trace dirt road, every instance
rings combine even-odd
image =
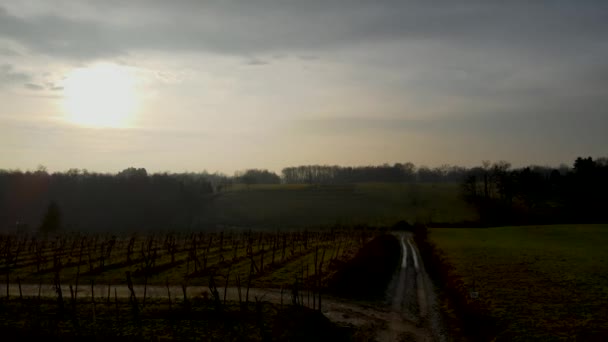
[[[400,241],[402,249],[402,256],[401,265],[388,287],[386,295],[386,304],[390,309],[392,319],[389,323],[389,328],[379,335],[378,340],[391,341],[409,340],[422,341],[447,341],[447,334],[441,321],[441,317],[437,300],[432,283],[425,270],[416,245],[413,241],[411,233],[401,233],[396,235]]]
[[[401,241],[402,255],[400,268],[395,274],[386,292],[386,299],[384,303],[353,302],[342,299],[324,296],[322,300],[322,313],[336,323],[353,325],[376,334],[376,341],[447,341],[447,336],[443,330],[432,284],[425,271],[417,249],[409,233],[401,233],[395,236]],[[53,284],[22,284],[20,290],[18,284],[10,284],[9,292],[12,297],[21,295],[29,297],[41,296],[46,297],[57,297]],[[249,292],[249,301],[259,300],[287,304],[291,302],[291,294],[289,290],[251,288]],[[120,298],[127,298],[131,295],[126,285],[111,286],[105,285],[96,285],[93,290],[96,301],[105,302],[109,295],[111,300],[116,296]],[[147,298],[169,298],[179,300],[183,299],[183,289],[178,286],[148,286],[145,290]],[[239,300],[238,288],[228,287],[225,294],[223,286],[218,289],[221,300],[225,295],[227,300]],[[189,286],[186,295],[191,298],[210,291],[206,286]],[[91,298],[91,285],[80,285],[77,294],[78,298]],[[135,285],[134,290],[139,301],[144,297],[144,286]],[[312,297],[303,292],[304,304],[312,307]],[[62,285],[63,297],[70,298],[69,285]],[[0,285],[0,295],[6,294],[6,285]],[[242,301],[247,296],[246,289],[241,289]]]

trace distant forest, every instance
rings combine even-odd
[[[605,220],[608,206],[608,158],[594,160],[589,157],[576,159],[572,167],[565,166],[553,167],[533,166],[513,169],[508,162],[483,162],[481,166],[470,168],[446,165],[434,168],[418,167],[411,163],[388,165],[351,167],[312,165],[283,168],[281,175],[267,170],[253,169],[237,172],[233,176],[206,173],[149,173],[143,168],[128,168],[116,174],[105,174],[73,169],[63,172],[50,173],[42,166],[35,171],[0,170],[0,231],[14,230],[51,232],[58,229],[80,229],[85,224],[89,230],[113,231],[124,229],[164,229],[192,227],[191,219],[219,194],[229,190],[233,184],[307,184],[328,185],[372,182],[395,183],[432,183],[449,182],[462,184],[462,197],[479,211],[480,224],[508,224],[575,222],[595,222]]]

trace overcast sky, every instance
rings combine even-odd
[[[304,164],[362,165],[411,161],[417,165],[478,165],[483,160],[508,160],[515,165],[572,163],[576,156],[608,156],[608,1],[415,1],[319,0],[175,1],[153,0],[108,1],[0,0],[0,169],[32,169],[41,164],[54,171],[76,168],[114,172],[133,165],[153,171],[233,171],[252,167],[279,170],[285,166]],[[119,66],[135,77],[139,104],[129,127],[87,127],[65,120],[65,81],[73,70],[85,70],[101,63]]]

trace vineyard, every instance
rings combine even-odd
[[[265,316],[276,316],[278,300],[263,304],[259,289],[273,289],[280,294],[280,310],[288,304],[319,309],[321,294],[331,278],[345,262],[353,258],[358,250],[376,235],[375,231],[363,229],[335,229],[327,231],[267,232],[239,231],[226,231],[214,233],[170,233],[124,236],[104,235],[64,234],[48,237],[29,235],[5,235],[0,238],[0,256],[3,263],[0,272],[5,278],[5,321],[24,328],[33,322],[30,310],[19,310],[23,305],[36,307],[36,318],[58,313],[67,314],[63,330],[73,333],[95,333],[91,322],[110,319],[105,325],[115,326],[126,318],[134,324],[138,322],[140,328],[129,333],[122,329],[120,335],[141,336],[147,324],[141,325],[142,317],[156,313],[159,317],[188,306],[189,322],[195,312],[203,316],[209,311],[240,312],[254,304],[258,313],[252,316],[253,323],[264,310],[271,312]],[[163,332],[169,324],[161,323]],[[52,331],[59,328],[55,320]],[[9,317],[11,311],[17,316]]]
[[[327,232],[237,232],[233,231],[213,233],[171,233],[127,236],[68,234],[45,238],[37,236],[1,236],[0,241],[0,254],[3,264],[0,274],[4,275],[7,283],[12,283],[73,285],[76,291],[80,284],[92,282],[113,285],[134,283],[145,285],[209,285],[210,277],[235,285],[239,282],[250,282],[253,287],[279,287],[292,284],[297,277],[306,284],[321,281],[336,262],[353,256],[356,251],[373,236],[373,232],[365,230],[334,230]]]

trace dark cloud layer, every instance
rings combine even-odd
[[[607,87],[606,64],[608,57],[608,1],[444,1],[440,2],[387,0],[379,1],[350,0],[346,1],[277,1],[269,0],[247,1],[153,1],[134,0],[126,3],[121,1],[100,1],[78,2],[81,15],[72,15],[70,9],[74,2],[59,1],[61,10],[28,16],[18,16],[0,7],[0,36],[23,46],[33,53],[78,60],[110,58],[127,55],[132,52],[158,51],[164,53],[196,52],[235,55],[245,58],[246,64],[256,66],[268,64],[268,56],[283,53],[316,57],[342,49],[364,49],[371,44],[400,45],[410,42],[421,42],[433,47],[420,68],[420,81],[416,88],[433,93],[447,91],[467,96],[485,96],[509,88],[511,92],[518,91],[525,97],[539,92],[572,86],[583,91],[596,87]],[[382,55],[369,63],[398,70],[411,62],[402,50]],[[500,82],[522,72],[539,77],[547,84],[537,84],[530,79],[503,86]],[[455,78],[450,73],[457,68],[465,77]],[[550,69],[549,74],[538,74],[542,69]],[[342,58],[355,58],[347,53]]]
[[[39,53],[77,58],[92,58],[123,54],[133,50],[148,49],[164,51],[192,50],[217,53],[244,54],[299,50],[319,50],[370,41],[397,41],[405,39],[427,40],[467,48],[498,48],[521,49],[545,55],[558,54],[586,53],[606,49],[605,37],[608,30],[608,4],[604,1],[474,1],[442,2],[404,1],[263,1],[131,1],[127,3],[112,1],[89,1],[89,12],[99,15],[80,18],[56,13],[29,17],[20,17],[0,9],[0,35],[18,42]],[[113,20],[116,16],[124,20]]]

